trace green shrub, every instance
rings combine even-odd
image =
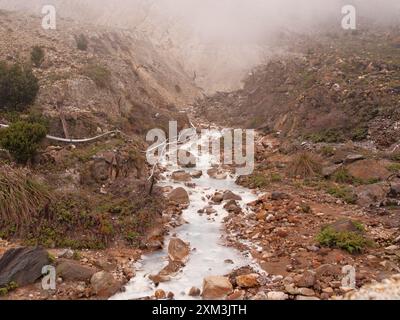
[[[10,125],[11,126],[5,129],[1,129],[0,134],[0,146],[9,151],[16,161],[20,163],[26,163],[33,158],[36,153],[40,143],[46,136],[46,128],[44,125],[36,123],[31,123],[23,121],[19,121]]]
[[[14,109],[21,110],[33,103],[37,95],[39,88],[38,80],[33,74],[30,68],[23,67],[19,64],[15,64],[10,66],[5,63],[0,62],[0,109]]]
[[[31,55],[31,61],[35,67],[39,68],[42,64],[44,60],[45,56],[45,52],[44,51],[41,47],[37,46],[35,46],[32,48]]]
[[[82,51],[86,51],[88,48],[88,41],[85,35],[81,34],[80,35],[75,37],[76,42],[77,46],[78,49]]]
[[[323,130],[319,132],[308,135],[308,137],[312,142],[317,143],[323,143],[321,142],[328,143],[336,143],[343,142],[345,139],[341,129],[326,129],[328,130]]]
[[[344,183],[351,184],[355,182],[355,178],[350,174],[346,168],[341,168],[337,171],[336,171],[332,177],[333,180],[338,183]]]
[[[333,247],[339,248],[347,251],[350,253],[357,253],[362,252],[365,247],[371,245],[371,241],[366,239],[361,232],[356,232],[344,231],[338,232],[334,230],[330,227],[324,227],[317,236],[317,240],[322,246]]]
[[[391,164],[386,168],[390,171],[395,173],[400,171],[400,163],[393,163],[395,164]]]
[[[108,69],[103,66],[94,64],[90,64],[85,67],[83,74],[92,79],[99,88],[106,88],[110,86],[111,74],[111,73]]]
[[[327,189],[327,192],[331,195],[344,201],[349,204],[355,204],[357,200],[357,197],[350,188],[339,186],[332,186]]]

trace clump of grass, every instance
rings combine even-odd
[[[110,85],[111,76],[111,72],[105,67],[97,64],[91,63],[84,68],[83,73],[85,75],[94,81],[96,85],[100,88],[108,88]]]
[[[281,182],[282,180],[282,178],[280,174],[276,173],[271,173],[270,177],[270,181],[273,182]]]
[[[355,181],[354,177],[350,174],[346,168],[340,168],[340,169],[336,171],[332,177],[333,180],[338,183],[342,183],[353,184]]]
[[[269,185],[269,181],[267,177],[265,175],[259,174],[255,174],[250,177],[250,183],[252,187],[259,188],[263,188],[268,186]]]
[[[391,164],[386,168],[390,171],[394,173],[399,172],[400,170],[400,163],[395,163]]]
[[[320,151],[321,154],[326,157],[330,157],[334,155],[335,153],[335,149],[331,146],[323,146]]]
[[[18,284],[12,281],[13,282],[11,282],[4,287],[1,287],[0,290],[0,296],[4,296],[8,294],[10,292],[16,289],[17,287],[18,289]]]
[[[330,247],[334,247],[342,249],[347,251],[350,253],[356,253],[363,252],[364,248],[371,245],[371,241],[364,237],[361,231],[364,229],[362,225],[358,228],[360,232],[343,231],[339,232],[335,231],[330,226],[322,228],[316,238],[320,245]]]
[[[353,193],[351,189],[346,187],[340,186],[330,186],[329,188],[328,186],[327,192],[331,195],[344,201],[349,204],[355,204],[357,200],[357,196]]]
[[[311,153],[307,152],[303,152],[296,155],[288,166],[288,174],[293,177],[299,176],[302,178],[306,178],[315,176],[321,174],[322,168],[321,161],[316,156]]]
[[[32,178],[27,170],[21,169],[15,169],[6,165],[0,168],[0,215],[1,221],[0,226],[15,225],[15,231],[17,232],[22,228],[28,225],[33,219],[38,217],[41,213],[51,201],[51,196],[50,192],[46,186]]]

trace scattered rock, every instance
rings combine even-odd
[[[57,275],[61,277],[65,281],[89,281],[91,278],[98,270],[96,269],[81,265],[80,263],[72,260],[62,260],[58,262],[56,269]]]
[[[313,287],[316,281],[315,272],[307,270],[307,271],[304,272],[297,281],[295,281],[296,286],[300,287],[309,288]]]
[[[91,277],[90,281],[92,290],[98,297],[103,298],[108,298],[115,294],[121,287],[121,283],[115,279],[111,273],[105,271],[101,271],[96,273]]]
[[[164,290],[160,289],[158,289],[157,291],[156,289],[154,296],[155,296],[157,300],[166,299],[166,294]]]
[[[357,161],[363,160],[366,158],[362,155],[358,154],[349,154],[351,155],[347,155],[344,161],[345,164],[348,164],[353,163]]]
[[[190,203],[189,196],[187,192],[184,188],[180,187],[175,189],[170,193],[168,194],[168,198],[169,200],[179,204],[188,204]]]
[[[286,293],[278,291],[272,291],[267,293],[267,300],[275,300],[273,301],[288,300],[289,298],[289,297]]]
[[[174,181],[183,182],[187,182],[191,181],[191,177],[189,173],[188,173],[183,170],[179,170],[172,173],[172,178]]]
[[[5,252],[0,260],[0,287],[4,287],[14,281],[19,286],[24,286],[33,283],[42,276],[42,267],[50,264],[49,256],[47,251],[41,248],[21,247],[19,248],[11,249]]]
[[[182,240],[178,238],[172,238],[169,243],[168,250],[168,254],[170,261],[177,262],[182,264],[186,263],[187,260],[190,252],[190,248],[189,245]]]
[[[240,201],[241,199],[242,201],[242,197],[238,195],[237,195],[231,191],[228,190],[224,192],[223,197],[223,201],[236,200]]]
[[[197,170],[195,171],[194,171],[190,173],[191,177],[195,179],[199,179],[203,174],[202,171],[198,170]]]
[[[239,287],[246,288],[252,288],[258,286],[259,286],[259,281],[258,283],[259,275],[255,273],[252,274],[242,275],[236,277],[236,282]]]
[[[241,209],[238,203],[234,200],[230,200],[224,205],[224,209],[228,211],[228,212],[239,213],[241,212]]]
[[[270,195],[270,199],[274,201],[281,200],[290,199],[290,196],[288,194],[281,192],[272,192],[271,197]]]
[[[207,171],[207,174],[212,178],[218,180],[223,180],[227,178],[227,173],[220,169],[216,168],[212,168]]]
[[[189,291],[188,295],[191,296],[195,297],[200,296],[201,292],[201,290],[200,289],[196,287],[192,287]]]
[[[204,279],[203,284],[203,290],[202,295],[204,299],[219,299],[224,298],[233,292],[233,288],[232,285],[227,277],[219,276],[209,276]]]

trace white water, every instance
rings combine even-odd
[[[156,288],[153,282],[147,276],[156,275],[168,264],[168,245],[170,236],[165,239],[164,249],[158,252],[143,256],[140,262],[136,264],[136,276],[125,286],[125,291],[114,296],[112,300],[137,299],[154,295],[155,290],[162,289],[166,292],[173,292],[176,299],[194,299],[187,294],[192,286],[202,289],[203,278],[210,275],[224,275],[230,273],[234,268],[254,264],[249,257],[235,249],[224,246],[222,224],[222,220],[228,214],[223,208],[224,204],[212,206],[217,212],[217,216],[200,215],[197,211],[208,205],[207,195],[212,195],[217,191],[230,190],[242,197],[240,204],[245,211],[247,203],[258,198],[251,191],[235,184],[234,177],[229,177],[225,180],[216,180],[209,177],[206,172],[216,160],[210,155],[201,155],[198,159],[196,169],[186,169],[187,173],[193,170],[202,170],[204,175],[199,179],[192,179],[196,185],[194,189],[185,187],[183,183],[175,183],[170,178],[171,173],[180,169],[165,160],[161,163],[168,169],[165,175],[166,180],[160,185],[164,186],[183,187],[189,192],[190,205],[183,213],[182,218],[189,223],[173,230],[177,237],[189,243],[191,250],[187,264],[170,281],[162,283]],[[182,147],[189,151],[197,145],[186,145]],[[232,260],[234,264],[225,263],[227,259]],[[211,137],[202,137],[203,140]]]

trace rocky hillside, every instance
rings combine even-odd
[[[400,118],[398,111],[400,80],[399,76],[400,56],[398,29],[380,29],[374,26],[374,32],[366,28],[353,33],[334,32],[311,37],[295,35],[283,35],[282,42],[292,54],[278,57],[253,71],[245,81],[243,90],[227,93],[219,93],[201,102],[199,114],[210,120],[222,123],[261,129],[267,132],[280,132],[289,138],[310,139],[315,142],[341,142],[351,139],[357,141],[370,139],[378,146],[387,147],[397,143],[399,138],[398,122]]]
[[[40,91],[34,109],[38,109],[51,120],[51,134],[62,135],[60,116],[66,120],[70,137],[82,137],[116,127],[128,133],[144,133],[149,129],[166,122],[170,118],[179,118],[177,108],[191,102],[194,98],[199,96],[199,91],[176,62],[159,54],[149,41],[129,31],[106,28],[100,28],[71,21],[59,19],[57,30],[49,31],[41,29],[41,17],[1,11],[0,16],[0,60],[5,60],[11,63],[29,61],[32,46],[41,46],[45,52],[45,58],[40,68],[35,68],[34,72],[40,82]],[[87,50],[77,49],[77,39],[81,34],[87,42]]]

